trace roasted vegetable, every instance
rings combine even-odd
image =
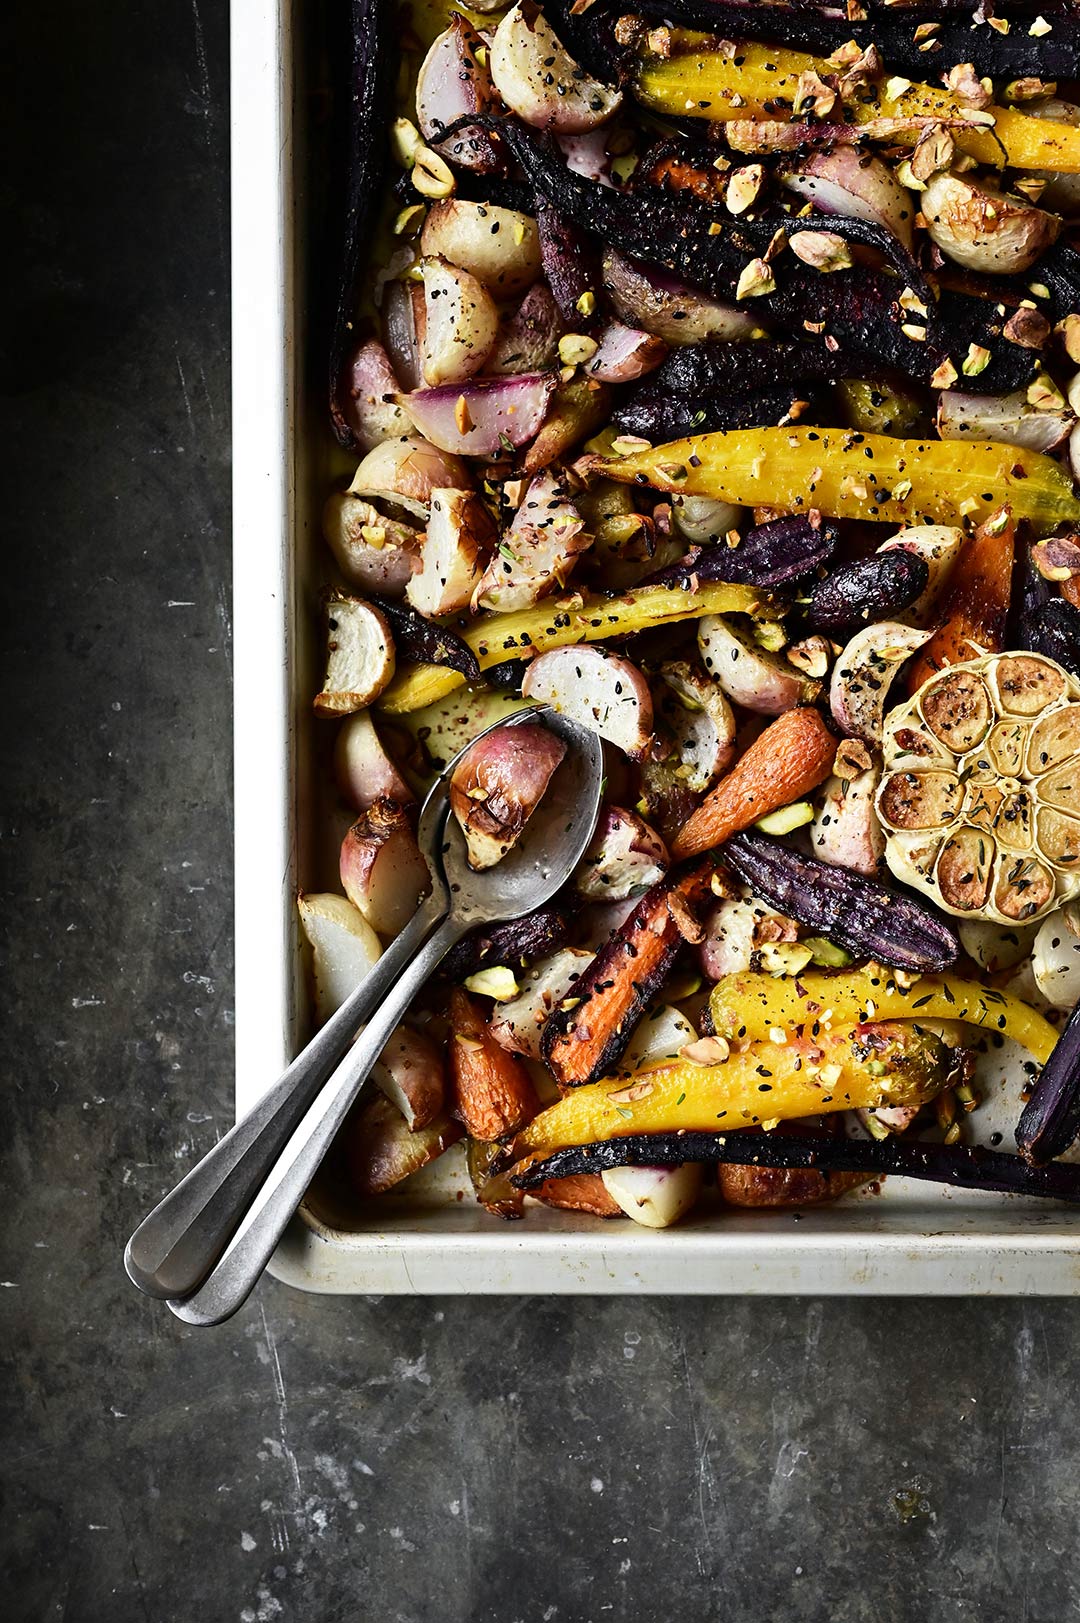
[[[890,620],[869,625],[855,634],[838,655],[833,669],[829,694],[830,709],[836,725],[846,735],[872,745],[880,743],[892,685],[901,669],[930,636],[929,632]]]
[[[395,648],[399,656],[406,660],[446,666],[457,671],[469,682],[480,680],[480,669],[474,653],[454,632],[433,623],[414,609],[374,595],[371,600],[385,617],[393,633]]]
[[[1080,609],[1060,598],[1051,600],[1033,614],[1022,618],[1020,640],[1022,646],[1051,658],[1075,677],[1080,678]]]
[[[675,1166],[626,1166],[608,1169],[601,1176],[604,1189],[625,1215],[640,1225],[649,1228],[666,1228],[678,1221],[694,1206],[700,1193],[702,1182],[702,1169],[698,1164]]]
[[[877,796],[878,812],[889,834],[886,855],[892,872],[955,915],[986,918],[1007,925],[1034,921],[1076,892],[1080,882],[1080,781],[1075,770],[1080,749],[1080,686],[1063,668],[1034,653],[999,654],[952,665],[929,679],[906,704],[889,713],[884,746],[885,775]]]
[[[677,117],[722,121],[791,118],[788,109],[800,94],[800,76],[809,73],[818,78],[832,71],[827,61],[784,48],[746,43],[731,55],[707,36],[671,29],[665,41],[665,57],[649,56],[639,66],[634,90],[646,107]],[[986,165],[1080,171],[1080,131],[1006,107],[995,106],[991,113],[978,110],[948,91],[894,77],[861,85],[847,105],[851,116],[870,138],[879,137],[893,143],[914,145],[927,121],[947,124],[958,147]],[[842,111],[834,93],[821,127],[824,135],[833,127],[824,122],[836,104],[837,124],[842,124]]]
[[[646,1133],[564,1148],[527,1159],[509,1174],[508,1187],[526,1191],[548,1178],[600,1172],[619,1166],[683,1164],[693,1161],[760,1167],[811,1167],[830,1174],[894,1175],[941,1183],[960,1189],[969,1188],[1080,1203],[1080,1167],[1065,1162],[1034,1167],[1017,1156],[976,1146],[945,1145],[889,1136],[882,1140],[859,1140],[841,1136],[794,1135],[744,1130],[733,1132]]]
[[[1037,1165],[1050,1161],[1063,1154],[1072,1146],[1080,1132],[1080,1004],[1073,1011],[1026,1104],[1016,1130],[1016,1144],[1026,1162]]]
[[[870,957],[897,968],[919,972],[939,970],[954,962],[959,953],[959,941],[945,923],[914,899],[850,870],[833,867],[757,831],[748,831],[726,842],[723,854],[725,862],[750,886],[751,892],[858,957]]]
[[[387,686],[395,672],[395,646],[388,622],[382,612],[363,600],[332,592],[326,599],[327,661],[323,686],[314,699],[315,712],[321,715],[345,715],[365,709]]]
[[[894,976],[876,967],[832,974],[809,971],[794,977],[777,978],[763,973],[734,975],[718,983],[710,997],[710,1008],[716,1031],[727,1037],[764,1039],[774,1027],[786,1032],[824,1030],[828,1024],[843,1026],[867,1019],[956,1020],[1015,1039],[1041,1064],[1048,1058],[1058,1037],[1053,1028],[1042,1016],[1008,993],[955,977],[920,976],[910,987],[901,987]]]
[[[516,1158],[566,1145],[645,1132],[705,1131],[722,1122],[741,1127],[851,1108],[926,1102],[945,1086],[949,1068],[948,1050],[934,1034],[903,1023],[869,1024],[806,1036],[751,1043],[718,1064],[677,1062],[578,1088],[534,1118],[515,1138],[510,1151]]]
[[[451,993],[449,1007],[450,1026],[449,1061],[453,1108],[474,1140],[493,1141],[519,1129],[534,1116],[540,1105],[532,1082],[522,1063],[498,1044],[468,994],[456,987]]]
[[[767,814],[802,798],[829,777],[836,751],[836,740],[816,710],[800,707],[777,718],[742,755],[683,826],[671,849],[676,861],[720,845]]]
[[[847,634],[871,621],[890,619],[916,601],[925,590],[929,579],[929,570],[925,561],[912,552],[895,550],[879,553],[838,568],[811,588],[809,605],[805,611],[808,624],[816,631]]]
[[[444,1114],[424,1127],[412,1131],[397,1106],[381,1093],[377,1093],[361,1104],[350,1117],[345,1130],[346,1161],[353,1186],[362,1198],[382,1194],[436,1158],[464,1135],[460,1124]]]
[[[589,472],[626,483],[650,484],[661,490],[708,496],[746,506],[765,505],[807,512],[814,508],[830,516],[896,523],[959,523],[966,518],[986,517],[1008,502],[1014,522],[1026,517],[1038,534],[1045,534],[1062,522],[1080,522],[1080,503],[1065,472],[1051,459],[1024,449],[996,444],[912,440],[796,426],[692,437],[621,457],[589,458]]]
[[[976,654],[1000,650],[1004,645],[1014,566],[1015,517],[1008,508],[1002,508],[981,524],[960,551],[952,580],[937,610],[942,623],[931,640],[924,645],[914,662],[908,677],[909,692],[914,693],[931,675],[948,665],[971,660]]]
[[[566,752],[565,742],[539,723],[525,722],[500,727],[483,735],[465,752],[452,773],[449,795],[451,811],[461,827],[467,845],[469,866],[478,871],[494,866],[517,843]]]
[[[348,9],[351,56],[349,110],[348,158],[338,276],[338,287],[329,358],[329,398],[331,421],[336,437],[345,448],[357,446],[351,419],[347,357],[354,340],[354,328],[362,289],[368,273],[368,254],[385,162],[390,92],[393,78],[391,47],[393,23],[390,11],[377,0],[351,0]]]
[[[710,895],[712,864],[704,863],[678,878],[663,880],[647,892],[624,925],[615,931],[545,1025],[541,1046],[543,1057],[560,1087],[579,1087],[605,1075],[617,1064],[648,1004],[661,989],[685,940],[702,938],[695,916]]]
[[[617,1217],[623,1215],[620,1205],[609,1191],[601,1177],[595,1173],[546,1180],[529,1190],[532,1197],[553,1208],[585,1213],[602,1218]]]
[[[507,965],[516,971],[558,950],[566,941],[569,931],[567,916],[561,909],[550,907],[515,921],[472,933],[452,948],[440,966],[440,974],[449,980],[459,981],[480,970],[497,965]]]
[[[552,598],[523,611],[479,617],[463,634],[463,639],[476,655],[482,672],[505,661],[521,650],[540,651],[582,642],[605,641],[649,627],[695,618],[708,613],[753,613],[762,607],[762,594],[744,586],[714,583],[691,593],[679,588],[638,588],[614,598],[576,594],[569,598]],[[431,665],[405,668],[381,697],[381,708],[389,712],[410,712],[432,703],[462,684],[465,679],[453,670]]]

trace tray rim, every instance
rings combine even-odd
[[[261,1089],[243,1078],[271,1080],[288,1062],[298,1022],[298,947],[295,905],[300,805],[296,777],[299,709],[291,682],[297,669],[297,615],[306,612],[295,547],[301,371],[296,232],[302,225],[303,190],[294,171],[297,149],[294,31],[311,12],[296,0],[233,0],[231,24],[233,543],[236,1027],[236,1108],[247,1108]],[[610,1293],[689,1294],[1070,1295],[1080,1291],[1080,1221],[1058,1207],[1034,1220],[1029,1207],[968,1206],[954,1228],[942,1228],[949,1206],[898,1202],[886,1223],[855,1218],[842,1228],[811,1211],[797,1230],[775,1218],[684,1226],[661,1233],[539,1210],[521,1225],[438,1224],[423,1232],[402,1224],[351,1232],[328,1230],[306,1207],[297,1215],[270,1267],[275,1276],[299,1289],[330,1294]]]

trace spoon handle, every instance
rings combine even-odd
[[[258,1102],[145,1218],[126,1245],[124,1262],[132,1282],[146,1294],[164,1299],[186,1296],[198,1288],[216,1264],[269,1171],[365,1020],[383,1003],[433,931],[446,905],[437,895],[429,898],[347,999]]]
[[[439,962],[469,927],[451,915],[440,924],[398,979],[308,1109],[217,1264],[200,1288],[185,1300],[169,1300],[171,1312],[186,1323],[204,1327],[222,1322],[241,1306],[257,1282],[389,1036]]]

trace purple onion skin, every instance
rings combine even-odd
[[[815,527],[807,516],[795,515],[761,524],[750,530],[737,548],[732,549],[721,543],[693,549],[687,556],[645,578],[639,585],[675,587],[719,581],[757,586],[765,590],[782,589],[805,579],[827,564],[839,544],[839,529],[826,522]]]
[[[390,94],[395,68],[392,60],[390,10],[377,0],[352,0],[348,8],[351,50],[349,116],[342,239],[337,277],[337,293],[329,357],[329,408],[334,435],[345,449],[358,450],[348,420],[347,403],[342,394],[347,357],[355,340],[354,322],[362,287],[368,277],[368,253],[385,170]]]
[[[569,935],[567,915],[560,908],[547,908],[515,921],[471,933],[450,950],[440,966],[440,975],[454,982],[485,968],[496,965],[525,966],[556,951],[564,945]]]
[[[458,672],[471,682],[480,681],[481,671],[475,655],[465,642],[454,633],[431,622],[407,605],[372,594],[369,599],[386,617],[391,626],[397,651],[407,659],[421,663],[446,665]]]
[[[1020,646],[1053,659],[1076,677],[1080,677],[1080,610],[1062,598],[1053,598],[1048,602],[1025,613],[1021,616],[1019,642]]]
[[[938,973],[956,962],[961,947],[955,934],[936,913],[911,897],[849,870],[829,865],[759,831],[745,831],[728,840],[722,848],[723,861],[750,886],[754,895],[860,958],[869,957],[885,965],[917,973]]]
[[[925,589],[929,578],[929,569],[925,559],[898,549],[876,554],[840,567],[813,587],[805,614],[808,625],[815,631],[826,633],[853,631],[872,622],[891,617],[913,603]]]
[[[787,1168],[810,1168],[825,1172],[855,1172],[912,1177],[957,1188],[1026,1195],[1080,1204],[1080,1167],[1068,1163],[1034,1167],[1019,1156],[974,1146],[952,1146],[893,1137],[881,1141],[768,1133],[747,1129],[731,1133],[696,1132],[643,1134],[561,1149],[516,1175],[510,1174],[511,1185],[524,1191],[536,1187],[546,1179],[601,1172],[619,1166],[679,1165],[689,1162]]]
[[[1015,1133],[1016,1144],[1025,1162],[1038,1167],[1066,1152],[1080,1135],[1080,1004],[1073,1011],[1040,1076],[1023,1111]]]

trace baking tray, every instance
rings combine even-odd
[[[341,815],[323,795],[328,724],[315,721],[309,701],[318,684],[318,597],[327,566],[317,526],[324,497],[343,465],[326,428],[322,334],[313,316],[326,306],[325,258],[329,63],[342,60],[327,31],[343,0],[234,0],[232,11],[232,178],[237,1110],[247,1110],[308,1036],[309,1021],[295,905],[296,890],[338,889],[333,856]],[[722,1293],[1073,1294],[1080,1282],[1080,1220],[1065,1207],[888,1182],[884,1190],[804,1213],[716,1213],[662,1232],[532,1207],[525,1223],[501,1224],[475,1207],[458,1148],[397,1195],[356,1207],[331,1165],[326,1168],[273,1259],[275,1276],[299,1288],[327,1293]],[[980,1137],[1012,1131],[1020,1056],[1006,1047],[991,1052],[982,1066],[988,1101],[977,1114]]]

